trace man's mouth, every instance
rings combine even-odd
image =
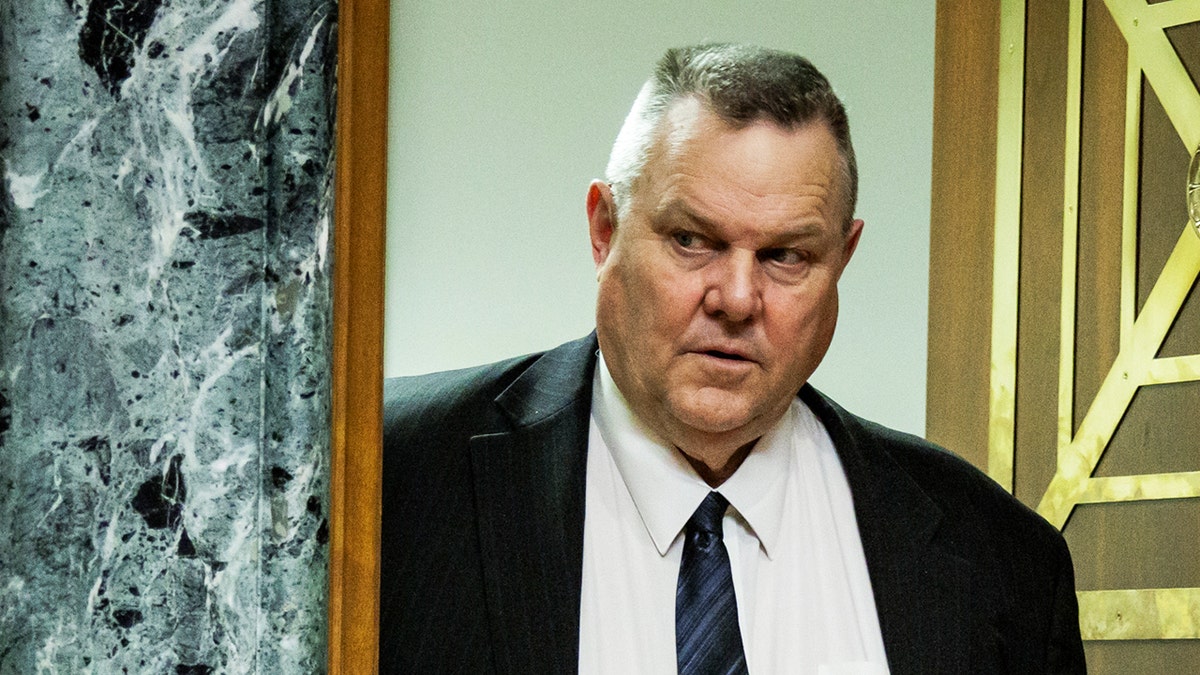
[[[709,356],[723,359],[739,361],[744,361],[748,359],[738,354],[716,350],[708,350],[703,353]]]

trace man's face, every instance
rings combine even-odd
[[[663,437],[688,453],[696,444],[735,448],[758,438],[775,423],[824,356],[832,338],[838,311],[837,281],[854,250],[863,224],[857,220],[843,233],[842,176],[835,140],[825,124],[816,122],[791,131],[762,120],[736,131],[693,99],[683,99],[666,114],[657,143],[639,181],[632,188],[628,214],[613,226],[616,210],[607,184],[593,183],[587,199],[592,243],[599,279],[597,326],[600,347],[614,380],[637,415]]]

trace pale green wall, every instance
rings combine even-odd
[[[486,2],[468,3],[392,0],[386,375],[411,374],[475,364],[546,348],[584,334],[592,328],[595,286],[584,217],[584,195],[589,180],[602,175],[610,145],[639,86],[665,47],[710,40],[751,42],[803,53],[825,72],[848,106],[862,177],[858,215],[867,221],[862,243],[842,283],[842,315],[834,345],[812,382],[851,410],[895,427],[921,434],[924,426],[934,3],[886,0],[738,2]]]

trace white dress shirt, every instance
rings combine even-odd
[[[886,659],[849,487],[830,437],[817,417],[797,398],[775,427],[762,437],[735,473],[717,489],[731,504],[722,523],[730,560],[749,673],[887,673]],[[679,451],[664,442],[635,418],[600,358],[595,371],[587,463],[579,673],[583,674],[676,673],[675,596],[684,525],[711,488],[698,476]]]

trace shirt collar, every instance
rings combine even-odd
[[[644,524],[660,555],[665,554],[692,514],[711,489],[689,464],[684,456],[636,417],[611,377],[603,358],[599,355],[594,376],[592,415]],[[797,423],[796,406],[801,404],[797,399],[777,423],[761,438],[735,473],[718,488],[756,536],[769,559],[778,540],[783,513],[785,489],[792,459],[792,442]]]

